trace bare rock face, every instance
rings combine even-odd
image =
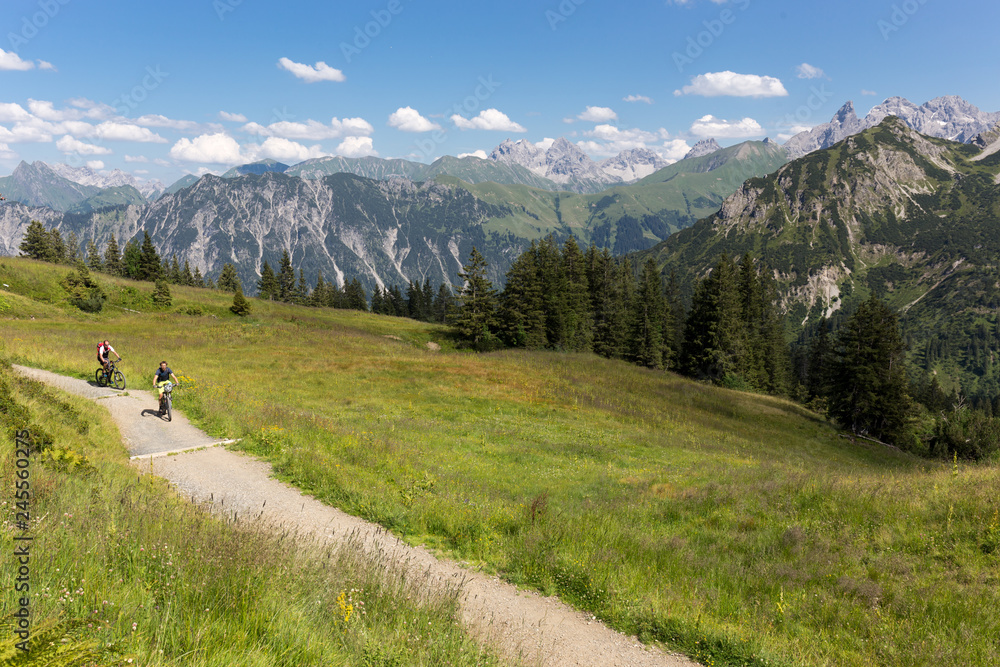
[[[862,119],[857,118],[853,103],[849,101],[835,114],[831,121],[791,137],[784,145],[792,160],[813,151],[829,147],[847,137],[879,124],[888,116],[896,116],[912,129],[926,135],[961,142],[969,142],[980,133],[987,132],[1000,120],[1000,112],[985,113],[959,96],[941,96],[919,106],[901,97],[892,97],[875,107]]]
[[[722,148],[714,138],[699,140],[683,158],[686,159],[701,157],[716,152]]]

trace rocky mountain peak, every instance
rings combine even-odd
[[[719,150],[722,148],[714,138],[699,140],[684,157],[684,159],[694,158],[708,155]]]

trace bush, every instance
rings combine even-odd
[[[172,303],[172,299],[167,282],[163,279],[158,279],[155,284],[155,289],[152,298],[154,305],[161,307],[169,307]]]
[[[107,296],[103,289],[91,276],[89,271],[85,265],[80,264],[75,272],[71,272],[60,283],[69,294],[69,302],[84,312],[96,313],[101,311],[106,300]]]
[[[250,315],[252,311],[252,307],[249,301],[245,298],[239,285],[237,285],[232,305],[230,309],[233,313],[241,317],[244,317]]]

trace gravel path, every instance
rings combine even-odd
[[[96,400],[109,409],[120,430],[133,459],[141,469],[169,480],[185,498],[212,503],[214,509],[311,533],[328,542],[352,535],[372,551],[378,551],[434,586],[460,587],[462,612],[466,624],[486,640],[491,640],[508,654],[511,664],[521,660],[525,665],[625,667],[689,667],[697,664],[684,657],[642,645],[635,637],[627,637],[557,600],[519,589],[499,579],[463,567],[460,563],[438,558],[422,547],[410,547],[380,527],[330,507],[271,477],[270,464],[214,445],[218,444],[175,411],[170,424],[155,415],[155,398],[148,393],[119,392],[45,371],[15,366],[18,372],[68,392]],[[167,453],[209,447],[171,456]]]

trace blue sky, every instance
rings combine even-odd
[[[7,175],[21,159],[121,169],[170,183],[186,173],[220,172],[233,165],[271,156],[288,164],[323,155],[399,157],[428,162],[442,155],[486,153],[506,137],[540,142],[565,135],[597,160],[640,145],[676,160],[697,140],[715,136],[723,145],[768,136],[782,140],[797,130],[827,121],[845,101],[853,100],[860,116],[889,96],[903,96],[919,104],[941,95],[958,94],[987,112],[1000,110],[994,40],[977,27],[998,24],[1000,5],[983,1],[900,0],[823,3],[753,0],[702,0],[614,3],[603,0],[547,0],[482,3],[422,0],[374,0],[346,3],[293,0],[179,0],[151,3],[117,0],[6,0],[0,38],[0,172]]]

